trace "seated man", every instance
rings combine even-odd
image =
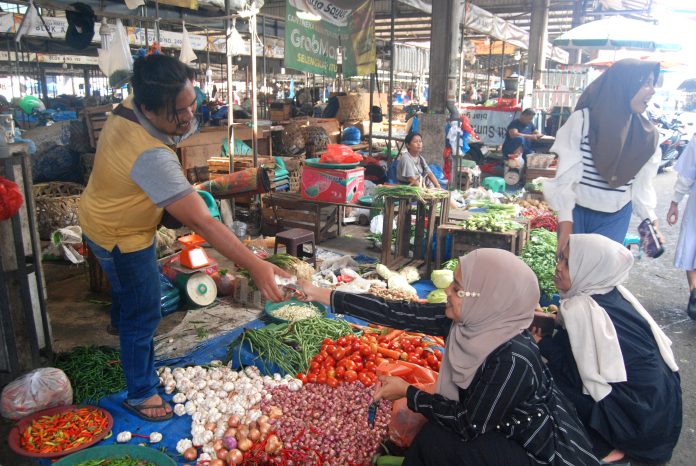
[[[533,151],[531,145],[531,141],[538,141],[542,136],[532,121],[536,113],[533,109],[528,108],[523,111],[519,118],[512,121],[508,126],[505,139],[503,145],[503,152],[506,153],[506,146],[508,152],[512,152],[512,149],[508,149],[517,141],[521,142],[523,147],[523,157],[526,161],[526,156]]]

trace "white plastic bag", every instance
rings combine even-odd
[[[190,39],[189,34],[185,26],[185,22],[183,22],[182,27],[182,36],[183,34],[181,49],[179,59],[182,62],[188,65],[193,61],[197,60],[197,57],[192,47]]]
[[[80,226],[69,226],[55,231],[51,236],[51,243],[43,252],[44,256],[61,257],[74,264],[78,264],[85,261],[84,257],[75,249],[75,245],[79,245],[83,243],[82,236],[82,231]]]
[[[3,389],[0,401],[0,412],[4,418],[16,420],[38,411],[58,406],[72,405],[73,399],[73,391],[69,380],[63,371],[56,368],[48,367],[34,370],[22,376],[10,383]]]

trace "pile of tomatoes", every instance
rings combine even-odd
[[[430,347],[428,342],[425,338],[418,336],[411,336],[400,331],[393,331],[386,335],[369,334],[361,336],[353,335],[342,337],[334,341],[327,338],[323,342],[320,352],[312,359],[308,373],[299,373],[296,377],[304,383],[313,383],[326,384],[335,388],[341,381],[350,382],[359,381],[365,386],[373,386],[377,381],[376,368],[381,364],[386,362],[405,361],[431,369],[438,372],[443,353],[438,349]]]

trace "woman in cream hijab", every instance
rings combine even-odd
[[[680,434],[682,414],[680,379],[669,340],[634,296],[621,285],[627,278],[633,263],[633,256],[625,247],[603,236],[595,234],[570,235],[569,243],[562,252],[556,271],[556,284],[562,296],[559,320],[564,328],[551,337],[541,338],[538,343],[558,386],[574,404],[593,441],[596,453],[602,457],[612,451],[612,458],[617,459],[625,455],[642,463],[657,464],[668,462]]]
[[[303,291],[309,300],[330,304],[335,312],[346,313],[368,321],[402,329],[446,337],[446,346],[435,394],[425,392],[397,377],[383,377],[374,398],[393,400],[405,397],[410,409],[429,419],[408,450],[404,465],[489,465],[493,466],[556,465],[598,465],[598,461],[591,452],[590,442],[569,402],[557,390],[528,330],[539,295],[538,282],[533,272],[518,258],[509,252],[497,249],[478,249],[461,258],[453,283],[446,289],[447,305],[389,301],[369,295],[343,293],[302,283]]]

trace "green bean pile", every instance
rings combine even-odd
[[[340,337],[353,333],[349,323],[343,320],[315,317],[291,323],[277,324],[271,324],[258,329],[247,329],[235,340],[228,347],[227,361],[231,360],[236,351],[241,356],[242,349],[245,345],[260,359],[266,373],[274,372],[267,368],[266,364],[273,364],[285,373],[293,375],[306,371],[312,358],[320,351],[323,340],[327,338],[334,340]]]
[[[120,353],[118,349],[102,346],[91,346],[89,347],[76,347],[70,351],[58,354],[55,359],[54,366],[64,371],[72,385],[74,402],[79,403],[95,402],[103,397],[120,391],[126,388],[126,382],[120,360]]]
[[[146,460],[134,458],[132,458],[129,456],[120,457],[111,459],[94,459],[79,463],[75,466],[156,466],[156,464]]]

